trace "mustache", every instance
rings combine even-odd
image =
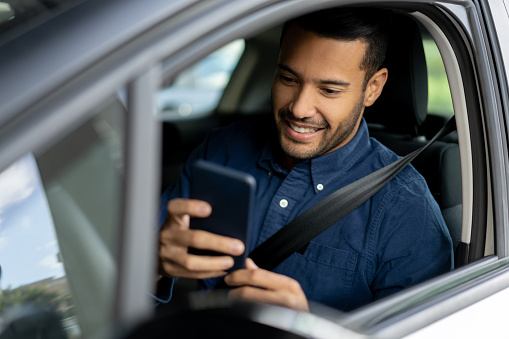
[[[291,112],[284,108],[281,108],[278,112],[278,116],[280,119],[288,121],[288,122],[303,123],[312,127],[321,128],[329,128],[330,126],[327,121],[323,120],[321,120],[309,117],[303,118],[298,118],[294,116]]]

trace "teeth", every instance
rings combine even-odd
[[[290,123],[289,122],[290,127],[295,131],[299,133],[312,133],[316,132],[316,129],[308,128],[302,128],[294,125]]]

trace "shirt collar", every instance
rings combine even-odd
[[[277,162],[278,157],[277,154],[279,148],[278,144],[277,135],[277,129],[273,124],[272,129],[271,137],[266,140],[264,147],[260,156],[258,160],[258,165],[269,173],[269,174],[273,172],[280,173],[284,175],[288,175],[289,171]]]
[[[320,191],[325,186],[338,174],[344,174],[356,163],[361,159],[371,146],[367,125],[363,117],[358,131],[352,140],[342,147],[332,152],[319,157],[297,163],[298,167],[305,166],[310,166],[311,177],[315,191]],[[284,175],[288,175],[289,171],[277,163],[277,146],[273,144],[278,143],[277,138],[269,138],[266,142],[258,161],[258,165],[264,169],[269,173],[274,172],[280,173]],[[330,174],[335,172],[335,176]],[[322,185],[320,190],[319,185]]]

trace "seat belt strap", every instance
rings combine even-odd
[[[384,186],[425,149],[435,141],[456,129],[455,120],[453,116],[442,129],[424,146],[414,151],[402,158],[336,191],[308,209],[278,231],[252,251],[249,256],[258,266],[271,271],[292,254],[306,246],[311,240],[343,218],[370,198]]]

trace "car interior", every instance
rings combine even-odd
[[[425,145],[453,116],[452,109],[449,113],[431,111],[429,103],[428,89],[429,75],[425,51],[423,46],[425,42],[435,44],[431,36],[419,21],[406,13],[395,13],[385,63],[389,71],[389,78],[381,96],[373,106],[366,108],[364,115],[371,137],[375,138],[399,155],[404,156]],[[181,167],[187,156],[200,142],[209,130],[242,119],[270,119],[271,114],[270,92],[275,66],[277,62],[281,25],[245,40],[245,48],[223,92],[220,102],[210,115],[186,119],[163,121],[162,190],[177,179]],[[452,238],[455,257],[455,269],[470,262],[462,238],[462,181],[460,155],[457,132],[455,131],[432,143],[411,163],[425,178],[432,194],[437,201]],[[189,304],[188,293],[196,290],[196,282],[181,278],[175,285],[172,302],[159,308],[163,311],[181,309]],[[445,70],[441,69],[442,77],[446,77]]]
[[[409,17],[401,16],[394,20],[394,30],[392,34],[392,39],[389,43],[386,66],[391,71],[391,77],[384,89],[383,94],[372,107],[366,109],[365,118],[370,127],[370,135],[378,140],[401,156],[421,147],[446,123],[446,118],[432,113],[427,110],[428,95],[427,66],[423,48],[421,30],[417,23]],[[412,162],[414,167],[424,176],[432,193],[439,205],[453,241],[456,258],[460,258],[457,250],[461,239],[462,194],[461,187],[461,173],[457,135],[450,134],[445,139],[434,143]],[[465,263],[456,260],[456,266],[460,266]],[[401,41],[409,42],[402,45]]]
[[[373,106],[366,108],[364,115],[371,135],[401,156],[405,155],[425,145],[448,121],[449,117],[428,111],[428,77],[425,53],[423,46],[423,39],[432,39],[424,28],[411,16],[399,13],[395,15],[385,65],[389,70],[389,79],[381,96]],[[163,168],[162,189],[167,188],[169,184],[175,181],[183,162],[190,151],[197,146],[208,130],[241,119],[265,119],[271,116],[270,91],[274,69],[277,62],[279,38],[281,27],[276,27],[245,41],[245,48],[216,109],[208,116],[175,121],[163,121]],[[456,267],[463,265],[459,252],[462,221],[462,204],[461,171],[457,134],[451,133],[426,149],[412,164],[425,178],[432,193],[439,205],[452,237],[456,258]]]

